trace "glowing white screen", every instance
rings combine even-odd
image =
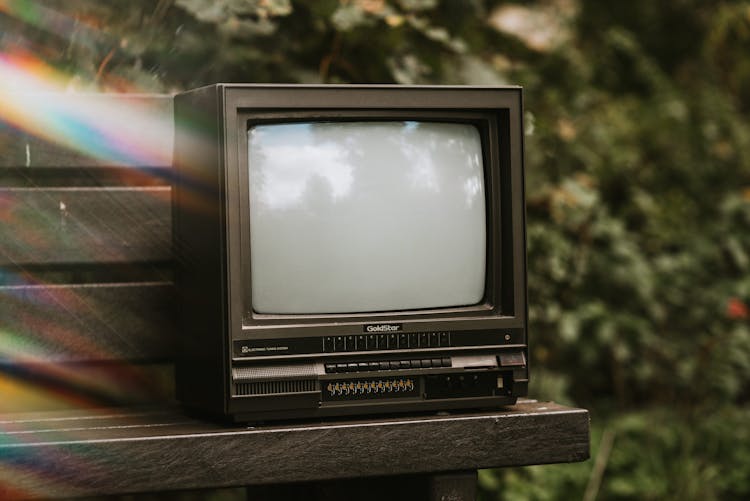
[[[484,295],[486,253],[485,190],[480,136],[476,127],[468,124],[411,122],[318,122],[253,126],[248,133],[250,196],[250,231],[252,306],[257,313],[286,314],[349,313],[421,309],[477,304]]]

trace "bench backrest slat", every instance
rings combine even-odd
[[[13,100],[16,112],[0,115],[0,160],[0,378],[21,388],[68,394],[110,402],[153,399],[155,388],[170,388],[174,345],[171,237],[171,164],[174,132],[172,98],[166,95],[116,95],[20,94]],[[161,380],[156,382],[145,376],[157,373]],[[156,371],[142,367],[163,367]]]
[[[0,266],[78,263],[168,262],[171,258],[171,189],[167,186],[151,187],[98,187],[24,188],[0,188],[0,202],[5,209],[4,223],[0,228]]]

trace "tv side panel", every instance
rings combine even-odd
[[[176,96],[174,108],[175,120],[175,163],[174,228],[175,282],[180,305],[178,334],[179,354],[176,366],[177,396],[187,406],[218,414],[224,413],[228,369],[226,365],[226,343],[224,267],[224,185],[221,90],[216,86],[209,86]]]

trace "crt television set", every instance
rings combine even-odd
[[[181,343],[177,368],[177,397],[189,408],[242,421],[501,407],[526,394],[528,377],[522,113],[522,93],[519,87],[320,86],[217,84],[176,95],[174,103],[176,126],[175,150],[174,237]]]

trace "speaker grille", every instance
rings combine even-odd
[[[309,363],[307,364],[281,365],[238,367],[232,368],[232,376],[235,381],[255,381],[264,380],[268,381],[280,379],[294,379],[299,380],[303,378],[315,378],[316,376],[324,373],[323,364]]]
[[[291,393],[309,392],[318,391],[317,380],[285,380],[283,381],[249,382],[243,383],[235,383],[235,393],[237,396],[260,395],[265,395]]]

